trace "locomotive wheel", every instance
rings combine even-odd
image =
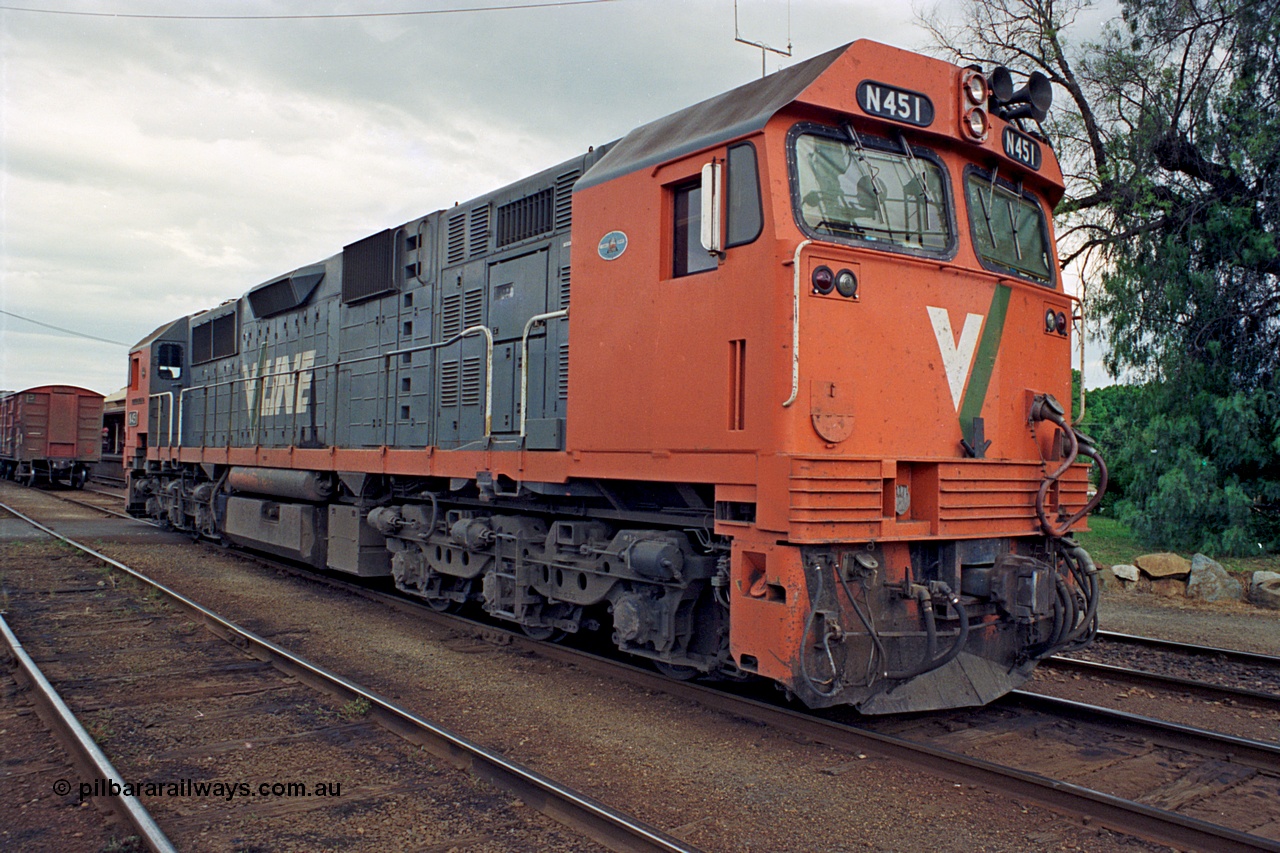
[[[548,626],[535,626],[522,624],[521,629],[530,638],[538,641],[549,642],[558,642],[566,636],[565,631]]]
[[[448,598],[436,597],[438,598],[425,598],[424,600],[428,607],[434,611],[440,613],[455,613],[461,609],[461,603]]]
[[[668,663],[663,661],[654,661],[655,666],[659,672],[668,677],[678,681],[689,681],[699,675],[699,670],[693,667]]]

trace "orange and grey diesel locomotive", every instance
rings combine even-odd
[[[1098,586],[1092,560],[1069,536],[1085,516],[1091,446],[1070,427],[1057,400],[1069,397],[1071,299],[1063,291],[1049,215],[1064,186],[1051,146],[1021,125],[1047,108],[1047,80],[1013,93],[1008,71],[967,68],[861,40],[636,129],[616,142],[472,201],[432,213],[346,246],[340,254],[253,287],[242,298],[163,326],[130,353],[127,454],[131,510],[190,531],[344,573],[385,576],[440,610],[472,604],[541,638],[592,630],[671,675],[764,676],[812,706],[850,704],[876,714],[985,703],[1027,680],[1038,658],[1093,636]]]

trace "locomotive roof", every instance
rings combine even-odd
[[[186,319],[185,317],[177,320],[170,321],[162,325],[133,345],[131,349],[136,349],[151,343],[168,331],[174,326]]]
[[[847,44],[637,128],[625,136],[576,183],[575,190],[580,190],[655,164],[762,129],[772,116],[799,96],[849,48]]]

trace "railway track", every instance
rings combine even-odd
[[[1120,707],[1133,712],[1203,726],[1206,716],[1212,716],[1214,726],[1236,735],[1280,744],[1280,658],[1254,652],[1217,648],[1103,632],[1098,643],[1068,657],[1056,657],[1044,662],[1030,688],[1039,693]]]
[[[534,643],[498,628],[458,622],[410,601],[299,569],[298,575],[371,598],[424,619],[436,620],[579,667],[596,669],[612,680],[622,678],[648,690],[659,690],[856,754],[872,752],[936,773],[1046,805],[1063,813],[1166,844],[1193,849],[1236,850],[1280,850],[1280,826],[1280,815],[1267,817],[1280,789],[1280,767],[1276,747],[1075,703],[1066,703],[1023,693],[991,708],[889,721],[802,714],[696,684],[680,684],[641,669],[560,646]]]
[[[430,810],[441,803],[453,806],[414,815],[410,825],[447,827],[463,818],[470,829],[462,837],[412,838],[413,843],[475,844],[487,841],[556,850],[612,849],[634,851],[694,850],[678,839],[449,732],[350,681],[310,663],[115,560],[67,538],[2,503],[0,508],[78,550],[53,570],[37,564],[6,567],[9,606],[40,662],[56,671],[53,678],[72,705],[91,718],[88,727],[100,741],[120,736],[125,774],[81,776],[79,786],[114,778],[147,785],[162,826],[187,849],[207,849],[202,836],[218,827],[222,841],[240,845],[246,839],[226,836],[226,827],[251,824],[263,840],[299,838],[299,818],[336,805],[339,811],[374,810],[393,799],[398,810]],[[503,803],[414,755],[412,744],[508,794]],[[574,835],[511,808],[510,796],[581,835]],[[406,843],[403,837],[378,837],[357,827],[359,840],[392,849]],[[200,795],[198,786],[221,785],[214,796]],[[165,788],[178,784],[177,800],[163,798]],[[199,810],[182,807],[195,790]],[[112,575],[93,569],[93,562],[111,567]],[[210,639],[199,624],[224,643]]]
[[[1130,664],[1141,662],[1141,668],[1137,672],[1172,683],[1196,682],[1219,687],[1243,695],[1257,695],[1280,698],[1280,656],[1241,650],[1200,645],[1106,631],[1100,631],[1094,645],[1072,656],[1055,658],[1052,663],[1084,670],[1099,665],[1128,669]]]
[[[70,711],[0,615],[0,639],[9,666],[0,675],[0,691],[5,707],[0,713],[0,732],[5,738],[5,759],[0,774],[7,796],[24,804],[16,815],[9,815],[0,834],[0,847],[7,849],[103,849],[172,851],[172,846],[136,797],[112,797],[103,811],[67,808],[79,795],[78,789],[71,788],[70,778],[121,779],[118,773]]]

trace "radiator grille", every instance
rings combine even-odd
[[[191,362],[196,364],[230,356],[238,353],[237,316],[232,312],[192,327]]]
[[[344,247],[343,254],[342,298],[345,303],[358,302],[396,289],[393,277],[395,245],[394,232],[388,229]]]

